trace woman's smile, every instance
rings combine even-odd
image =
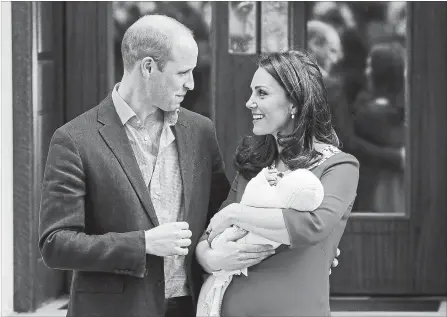
[[[262,114],[254,114],[252,115],[253,117],[253,121],[255,122],[260,120],[264,118],[266,116]]]

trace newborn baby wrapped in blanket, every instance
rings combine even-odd
[[[291,208],[300,211],[311,212],[318,208],[322,202],[324,195],[324,190],[320,181],[313,173],[306,169],[298,169],[291,172],[280,178],[275,187],[271,186],[266,177],[268,174],[268,168],[264,168],[260,173],[248,182],[242,198],[240,204],[253,207],[270,208]],[[197,308],[197,317],[220,316],[220,311],[221,305],[225,291],[231,282],[233,275],[238,275],[243,274],[247,277],[247,267],[241,270],[229,271],[222,270],[214,272],[208,277],[202,287],[199,297]],[[281,244],[250,232],[236,243],[255,244],[269,244],[276,248]],[[227,229],[221,234],[216,237],[211,243],[211,247],[214,248],[224,241],[224,237],[232,234],[235,230],[239,231],[243,229],[234,226]]]

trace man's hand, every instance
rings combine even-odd
[[[224,270],[231,271],[253,266],[259,263],[276,252],[271,245],[264,245],[244,244],[235,242],[247,234],[247,232],[239,231],[235,231],[232,235],[225,236],[225,241],[219,242],[215,249],[211,249],[209,252],[208,262],[213,271]]]
[[[174,222],[170,223],[166,223],[149,230],[145,231],[146,253],[162,257],[176,255],[188,255],[188,247],[191,243],[191,239],[192,233],[189,229],[189,224],[186,222]]]
[[[336,255],[331,264],[331,266],[335,268],[336,267],[338,266],[339,262],[337,259],[337,258],[340,254],[340,250],[341,249],[337,248]],[[330,267],[329,275],[331,275],[331,269]]]

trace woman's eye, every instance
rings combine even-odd
[[[264,96],[268,94],[263,90],[259,90],[258,92],[260,96]]]

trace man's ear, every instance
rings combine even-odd
[[[148,77],[153,74],[155,67],[156,67],[155,62],[152,57],[146,57],[144,58],[143,58],[140,65],[141,69],[141,71],[143,74],[143,76]]]

